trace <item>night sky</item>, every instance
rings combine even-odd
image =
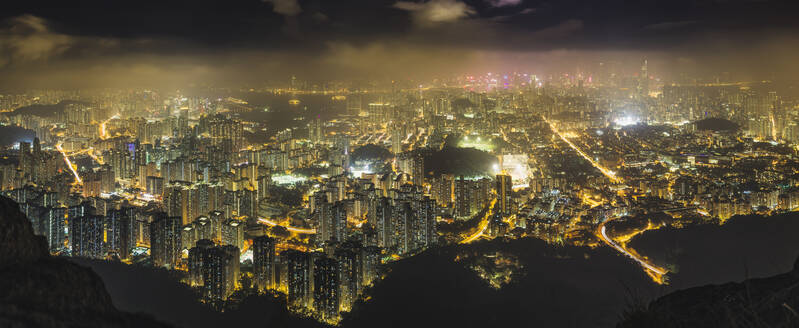
[[[295,75],[309,79],[386,78],[422,78],[490,70],[530,70],[549,73],[587,69],[597,61],[615,61],[639,65],[641,58],[650,58],[656,74],[658,69],[708,72],[729,71],[751,78],[791,78],[798,70],[790,61],[796,50],[799,21],[794,18],[799,2],[790,0],[560,0],[554,1],[520,0],[341,1],[323,0],[154,1],[80,1],[35,0],[6,2],[0,16],[0,71],[6,78],[1,87],[127,86],[178,85],[189,83],[249,83]]]

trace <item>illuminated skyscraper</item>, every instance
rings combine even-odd
[[[73,257],[74,256],[99,259],[104,257],[103,246],[104,241],[103,226],[103,217],[98,215],[86,215],[70,218],[70,224],[69,239]]]
[[[454,186],[455,180],[453,175],[444,174],[432,181],[431,194],[432,198],[436,200],[439,205],[445,206],[449,206],[453,201]]]
[[[391,133],[392,151],[393,152],[395,156],[402,152],[402,137],[400,129],[399,130],[396,126],[392,129]]]
[[[498,200],[499,210],[502,214],[507,215],[511,214],[512,210],[511,198],[512,196],[512,179],[510,175],[503,175],[501,174],[496,176],[496,189]]]
[[[393,216],[393,220],[394,238],[396,242],[398,254],[402,255],[412,250],[413,248],[413,233],[414,213],[409,203],[407,202],[400,202],[398,205],[396,210],[392,212]]]
[[[292,307],[308,307],[311,303],[311,298],[313,273],[310,264],[310,257],[308,253],[292,250],[286,250],[280,254],[282,260],[285,261],[286,271],[287,303]]]
[[[93,215],[95,214],[95,208],[91,206],[90,202],[84,201],[77,205],[70,206],[67,211],[67,218],[73,218],[82,216]]]
[[[314,215],[319,232],[317,235],[319,244],[329,241],[335,236],[333,204],[327,201],[327,197],[322,192],[317,192],[314,198],[316,201],[314,205],[315,207]]]
[[[424,156],[420,155],[421,154],[416,154],[413,158],[413,165],[412,172],[413,184],[419,186],[423,185],[425,180]]]
[[[264,199],[268,197],[269,193],[269,189],[272,183],[272,179],[271,175],[267,173],[268,174],[260,175],[257,179],[257,201],[259,202]]]
[[[393,213],[393,207],[390,198],[385,197],[381,197],[377,200],[375,220],[376,218],[377,242],[378,246],[385,248],[393,246],[395,241],[392,221]]]
[[[638,92],[641,97],[647,97],[649,92],[649,82],[648,65],[648,61],[644,60],[640,73],[638,87]]]
[[[232,245],[242,249],[244,241],[244,222],[234,219],[228,219],[223,223],[221,227],[222,235],[222,245]]]
[[[330,322],[337,320],[339,311],[339,273],[337,261],[330,258],[323,257],[314,260],[314,281],[313,304],[316,311],[323,320]]]
[[[199,287],[204,286],[203,263],[207,249],[214,247],[214,243],[210,240],[206,239],[201,239],[197,241],[195,246],[189,247],[188,256],[188,262],[187,266],[188,270],[188,282],[191,287]]]
[[[45,226],[47,240],[51,252],[59,252],[65,249],[65,243],[67,236],[65,230],[67,223],[67,208],[63,207],[54,207],[50,208],[47,208],[43,214],[44,216],[42,221]]]
[[[310,122],[307,126],[309,134],[309,140],[313,143],[318,143],[322,141],[324,136],[323,127],[321,119],[318,114],[315,119]]]
[[[362,286],[370,286],[379,276],[378,269],[381,263],[381,248],[374,246],[368,246],[361,249],[361,259],[362,269],[361,267]]]
[[[255,283],[259,291],[263,292],[263,291],[276,288],[276,251],[275,249],[276,239],[266,236],[262,236],[253,239],[252,252],[253,250],[253,271],[255,279]]]
[[[472,186],[471,181],[467,180],[461,175],[454,183],[455,188],[454,192],[455,196],[455,216],[462,217],[468,217],[472,215],[472,195],[471,188]]]
[[[415,214],[414,218],[413,231],[414,249],[424,249],[432,246],[437,242],[436,225],[436,202],[425,195],[421,200],[414,201],[414,210]]]
[[[146,190],[148,194],[155,196],[162,196],[164,192],[164,179],[160,177],[154,176],[146,176]]]
[[[199,240],[197,246],[193,248],[189,251],[189,266],[190,272],[189,276],[193,279],[202,278],[202,292],[204,299],[212,301],[221,301],[227,299],[239,285],[239,259],[240,253],[239,248],[231,245],[221,246],[215,246],[208,240]],[[196,285],[200,281],[195,281]]]
[[[190,223],[195,218],[190,215],[187,206],[189,202],[189,192],[187,186],[180,184],[172,184],[165,188],[164,197],[164,205],[167,215],[171,216],[180,217],[182,225]]]
[[[212,139],[213,144],[221,147],[224,153],[229,154],[241,150],[244,142],[243,131],[243,125],[238,121],[227,118],[221,115],[214,115],[216,116],[205,117],[201,118],[201,124],[204,126]]]
[[[154,266],[159,267],[175,268],[180,260],[181,242],[181,229],[182,231],[181,217],[175,216],[168,216],[161,212],[150,225],[150,233],[151,255]]]
[[[339,291],[340,306],[342,311],[350,311],[352,305],[357,299],[361,292],[361,288],[363,280],[362,277],[361,251],[359,245],[353,245],[353,247],[342,247],[336,250],[335,254],[338,264],[338,270],[339,276],[338,280],[340,284]]]
[[[132,249],[135,245],[134,227],[135,221],[135,208],[131,207],[122,207],[124,208],[110,210],[105,218],[105,234],[106,238],[105,247],[106,253],[115,254],[121,259],[127,259]]]
[[[333,213],[333,226],[332,228],[333,232],[333,236],[337,242],[341,242],[345,240],[348,236],[347,225],[347,217],[348,213],[347,208],[345,202],[339,201],[334,204],[332,211]]]

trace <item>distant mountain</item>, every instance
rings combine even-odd
[[[0,197],[0,327],[169,327],[146,316],[121,312],[115,308],[99,276],[90,269],[49,255],[45,239],[34,235],[30,221],[19,211],[18,204],[6,197]]]
[[[67,105],[71,104],[82,103],[78,101],[74,101],[69,100],[65,101],[62,101],[57,104],[38,104],[26,106],[21,107],[14,110],[10,115],[24,115],[24,114],[42,117],[53,117],[64,111]]]

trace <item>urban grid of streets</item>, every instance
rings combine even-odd
[[[734,214],[769,213],[799,209],[799,193],[790,179],[794,163],[796,129],[776,106],[795,106],[769,92],[764,95],[752,91],[758,84],[660,85],[665,96],[649,96],[646,86],[617,89],[599,84],[584,88],[564,80],[556,87],[525,83],[500,90],[480,83],[494,84],[495,76],[486,76],[484,81],[471,76],[464,87],[377,89],[370,92],[328,91],[316,93],[289,89],[259,90],[277,97],[286,97],[294,126],[273,131],[274,136],[252,143],[243,136],[267,130],[267,123],[241,120],[239,113],[270,112],[234,97],[211,99],[144,92],[127,107],[112,108],[70,104],[56,120],[3,112],[4,122],[33,129],[44,138],[6,150],[8,159],[17,156],[20,162],[6,168],[19,173],[19,180],[3,179],[5,194],[28,206],[38,201],[27,195],[47,194],[47,215],[63,218],[60,229],[42,229],[54,253],[99,258],[118,255],[125,261],[148,261],[197,276],[191,250],[201,251],[199,240],[210,239],[217,248],[236,244],[241,259],[263,261],[264,253],[255,256],[257,233],[274,239],[272,254],[300,261],[308,254],[340,262],[363,242],[377,249],[381,264],[413,255],[439,243],[466,244],[493,238],[538,238],[554,244],[608,247],[636,264],[657,284],[668,283],[669,269],[640,254],[627,243],[640,233],[670,225],[679,227],[697,222],[723,222]],[[707,94],[707,89],[724,88],[721,108],[738,108],[713,114],[749,126],[733,130],[700,127],[693,109],[678,106],[687,93]],[[67,233],[77,225],[118,218],[136,217],[129,249],[120,249],[112,235],[120,232],[106,229],[100,247],[76,248],[78,236]],[[423,157],[441,153],[456,157],[467,148],[474,152],[447,165],[473,164],[481,154],[498,162],[481,175],[433,174]],[[298,307],[322,313],[322,321],[337,323],[339,312],[305,295],[297,299],[285,281],[274,281],[263,286],[289,294]],[[194,236],[171,258],[164,259],[160,219],[176,221],[175,226]],[[322,119],[302,105],[303,97],[316,95],[341,106],[335,117]],[[337,308],[345,312],[362,290],[355,286]],[[322,261],[290,270],[333,270],[331,262]],[[226,300],[239,287],[235,281],[220,294],[208,296],[214,300]],[[211,216],[217,216],[215,233],[203,232]],[[87,203],[102,209],[101,215],[89,215]],[[586,101],[610,107],[592,112]],[[751,166],[767,168],[754,175],[747,174]],[[350,160],[365,148],[378,154],[369,154]],[[661,108],[646,115],[640,107]],[[190,281],[191,286],[202,288],[202,282]],[[149,108],[143,112],[132,112],[132,108]],[[232,233],[221,234],[222,224]],[[769,119],[747,120],[750,115]],[[54,102],[73,97],[61,95]],[[618,91],[631,94],[616,98]],[[120,214],[123,207],[134,210]]]

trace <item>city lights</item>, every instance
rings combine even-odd
[[[308,327],[794,327],[798,321],[799,260],[799,82],[797,1],[588,1],[472,0],[316,1],[295,0],[158,2],[9,0],[0,21],[0,294],[0,326],[220,328],[229,326]]]

